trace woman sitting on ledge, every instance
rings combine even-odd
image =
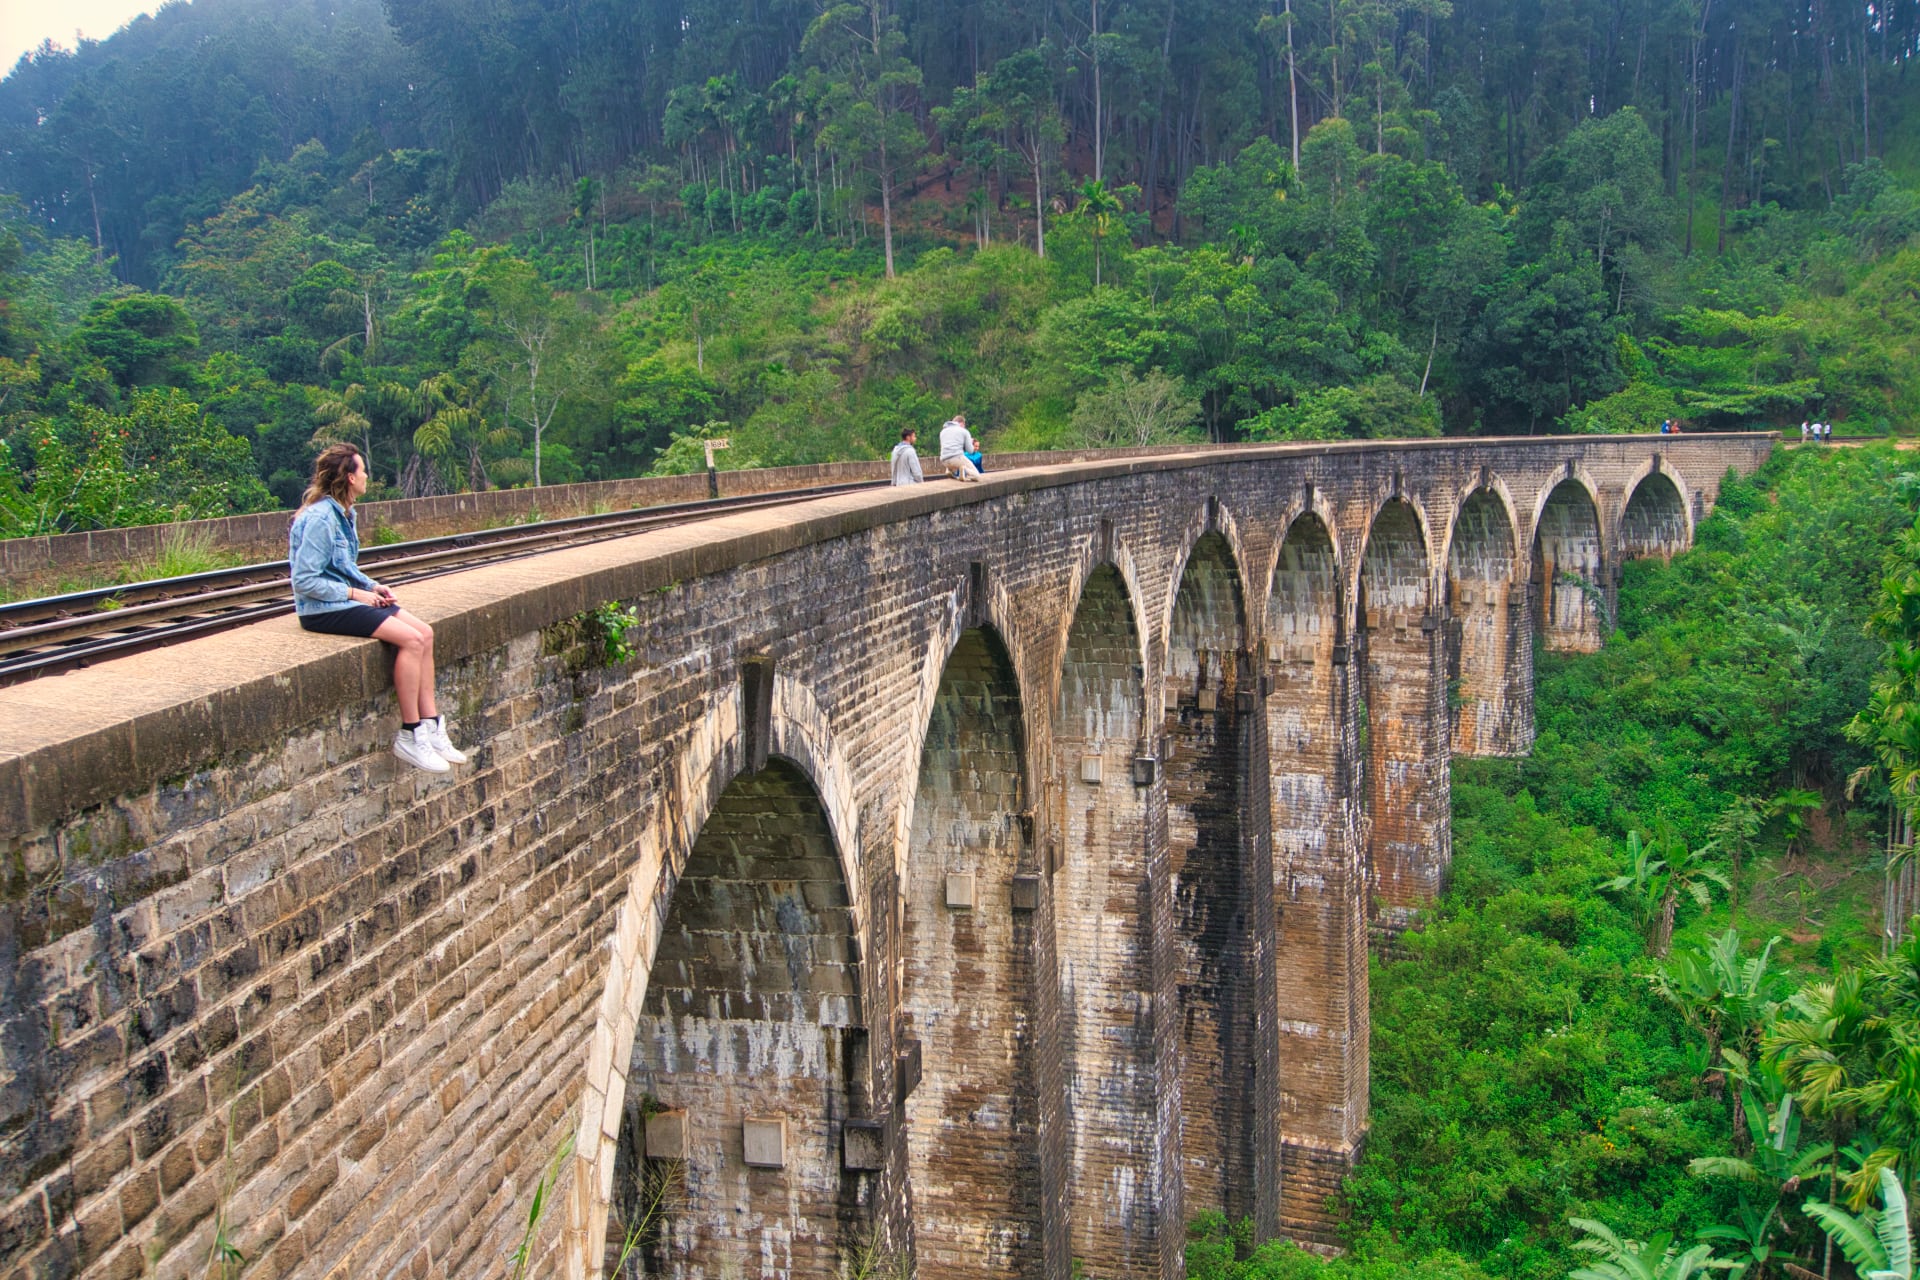
[[[358,569],[359,543],[350,508],[366,490],[369,480],[363,459],[352,445],[334,444],[317,457],[313,477],[289,531],[289,557],[296,612],[302,627],[308,631],[381,640],[395,649],[394,681],[403,723],[392,744],[395,755],[415,767],[434,773],[447,773],[451,764],[467,763],[467,756],[452,745],[445,719],[436,711],[433,635],[430,625],[399,607],[392,593]]]

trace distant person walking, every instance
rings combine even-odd
[[[922,483],[924,478],[915,443],[918,434],[913,427],[902,429],[900,440],[893,449],[891,456],[892,484],[896,486]]]
[[[1822,424],[1822,435],[1823,443],[1828,444],[1832,443],[1833,424],[1829,421]]]
[[[313,477],[289,530],[289,558],[296,613],[303,629],[319,633],[381,640],[395,650],[394,681],[403,722],[391,748],[399,759],[428,772],[443,773],[468,759],[450,740],[446,721],[436,710],[433,635],[430,625],[399,607],[393,593],[361,572],[356,564],[360,548],[350,509],[367,489],[368,477],[364,460],[352,445],[334,444],[316,458]]]
[[[1800,430],[1801,441],[1804,444],[1808,443],[1810,438],[1810,425],[1808,421],[1803,420]]]
[[[979,481],[982,473],[966,455],[978,451],[978,445],[967,426],[965,414],[957,414],[943,425],[940,436],[940,461],[947,474],[963,481]]]

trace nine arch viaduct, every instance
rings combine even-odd
[[[0,692],[0,1139],[0,1274],[24,1277],[200,1276],[218,1232],[245,1252],[247,1277],[502,1276],[543,1170],[558,1171],[532,1275],[597,1277],[645,1179],[678,1172],[685,1188],[646,1248],[649,1272],[816,1277],[877,1239],[937,1276],[1177,1276],[1184,1219],[1211,1208],[1305,1240],[1327,1240],[1325,1201],[1367,1132],[1367,942],[1436,892],[1449,862],[1448,755],[1529,749],[1532,648],[1596,645],[1622,561],[1684,548],[1727,471],[1758,467],[1771,436],[1637,437],[1325,445],[1104,459],[900,491],[862,493],[473,570],[406,593],[438,629],[443,692],[477,758],[445,781],[401,769],[385,751],[393,705],[380,648],[304,635],[288,619]],[[612,664],[579,615],[610,599],[634,603],[633,657]]]

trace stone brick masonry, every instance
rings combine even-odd
[[[844,1260],[915,1255],[926,1275],[1176,1277],[1184,1220],[1208,1208],[1253,1217],[1260,1232],[1331,1243],[1327,1201],[1367,1133],[1367,932],[1406,927],[1446,874],[1448,750],[1509,754],[1529,749],[1532,647],[1597,644],[1623,557],[1684,548],[1727,471],[1756,468],[1771,436],[1372,443],[1098,458],[736,516],[450,576],[404,593],[437,630],[442,700],[475,762],[443,780],[403,769],[387,752],[394,706],[382,647],[303,634],[289,618],[0,693],[0,1277],[202,1277],[216,1238],[243,1252],[245,1277],[503,1277],[543,1175],[557,1188],[534,1238],[534,1276],[599,1277],[650,1183],[675,1188],[640,1245],[650,1274],[823,1276]],[[610,599],[638,608],[633,660],[612,666],[578,615]]]

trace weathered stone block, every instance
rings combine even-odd
[[[743,1162],[750,1167],[763,1168],[784,1168],[787,1162],[787,1121],[785,1117],[773,1116],[749,1116],[743,1122]]]
[[[887,1124],[882,1121],[848,1120],[843,1126],[843,1168],[850,1171],[863,1172],[879,1172],[887,1168]]]
[[[644,1136],[646,1157],[651,1160],[687,1160],[690,1153],[691,1129],[687,1112],[679,1109],[666,1109],[653,1112],[647,1117]]]

